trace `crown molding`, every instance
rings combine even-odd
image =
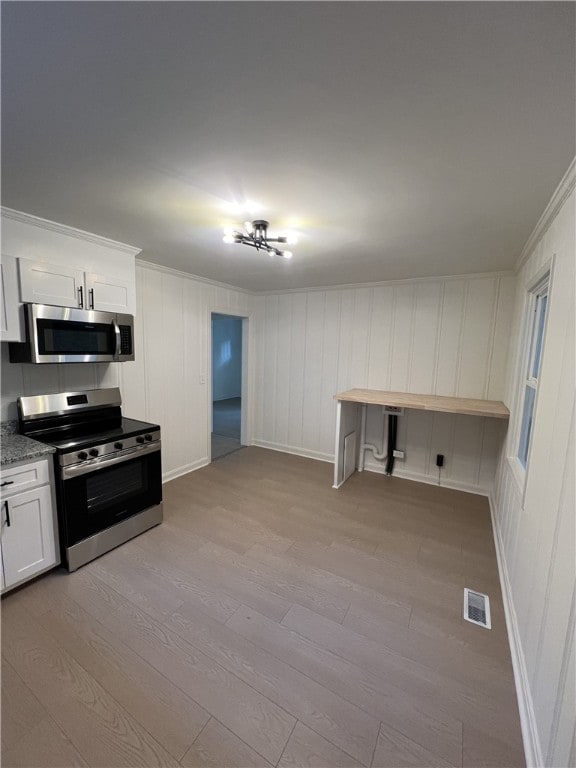
[[[518,272],[529,257],[540,239],[541,239],[557,215],[562,206],[574,189],[576,185],[576,158],[574,158],[570,166],[558,185],[545,209],[524,246],[520,255],[515,264],[515,271]]]
[[[284,289],[276,289],[254,292],[255,294],[260,296],[310,292],[319,292],[371,288],[416,284],[435,282],[443,282],[461,280],[471,280],[491,278],[496,279],[516,276],[514,270],[490,271],[489,272],[451,275],[417,277],[391,280],[359,283],[342,284],[308,287]]]
[[[73,227],[48,220],[29,214],[2,206],[1,211],[2,217],[42,229],[51,231],[81,240],[116,250],[123,253],[135,256],[141,252],[141,249],[98,235],[81,230]]]
[[[232,290],[238,292],[249,295],[257,295],[256,292],[240,287],[196,275],[152,262],[147,261],[141,258],[136,258],[136,266],[152,270],[157,272],[174,276],[228,290]]]
[[[450,275],[399,279],[386,281],[307,287],[284,289],[274,289],[262,291],[251,290],[225,283],[161,265],[138,258],[135,265],[159,272],[229,290],[233,290],[247,295],[258,296],[279,295],[297,293],[320,292],[403,285],[462,280],[514,277],[516,273],[512,270],[495,271],[480,273]]]

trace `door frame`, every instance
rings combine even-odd
[[[213,413],[212,386],[212,314],[224,315],[237,318],[242,320],[242,356],[241,379],[241,431],[240,442],[242,446],[251,445],[251,423],[249,417],[251,413],[250,388],[250,335],[252,331],[252,312],[223,308],[213,307],[208,310],[208,334],[206,370],[207,414],[207,454],[209,463],[212,463],[211,441]]]

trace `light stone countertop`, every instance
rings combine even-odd
[[[0,425],[0,467],[18,462],[45,456],[55,452],[55,448],[33,440],[23,435],[17,434],[17,422],[2,422]]]

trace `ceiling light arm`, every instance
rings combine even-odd
[[[234,243],[247,245],[254,248],[258,251],[263,250],[267,252],[271,255],[279,256],[285,259],[291,258],[292,254],[288,251],[282,251],[271,244],[274,243],[287,243],[289,239],[285,236],[281,236],[274,238],[269,238],[267,233],[269,222],[265,220],[254,220],[256,221],[246,223],[246,232],[235,231],[231,234],[225,236],[225,241]]]

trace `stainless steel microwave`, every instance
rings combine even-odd
[[[134,343],[133,316],[129,315],[35,304],[25,304],[24,309],[26,341],[22,343],[9,343],[10,362],[45,363],[72,363],[121,362],[134,360]]]

